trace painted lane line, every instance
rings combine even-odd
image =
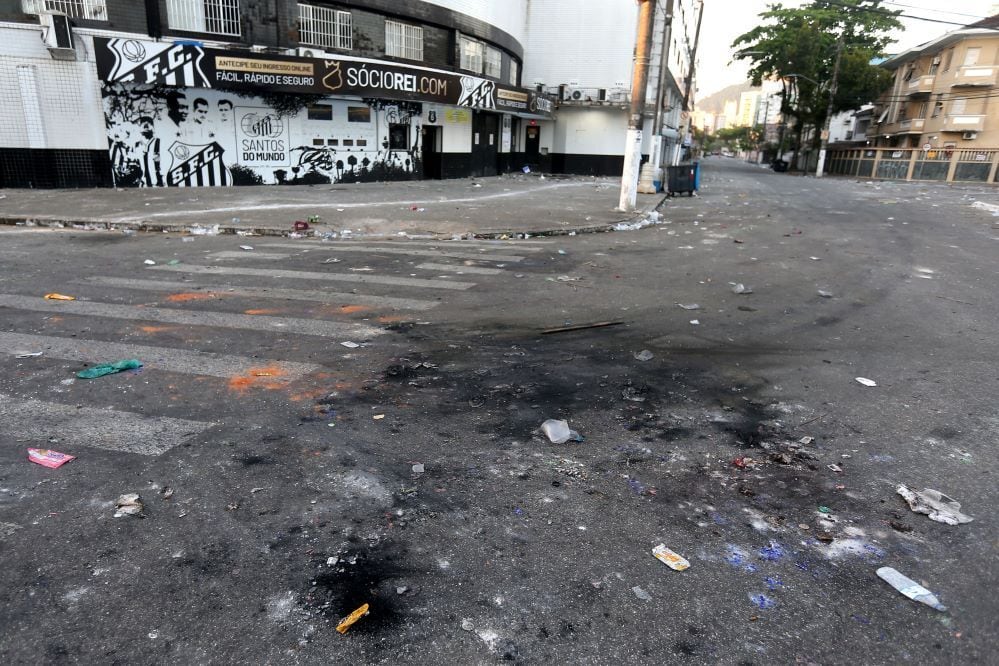
[[[514,250],[518,252],[541,252],[549,248],[553,248],[555,244],[547,244],[547,246],[526,246],[512,242],[501,241],[494,245],[483,241],[417,241],[395,240],[378,240],[366,238],[365,239],[334,241],[327,241],[322,244],[323,249],[334,249],[342,245],[354,243],[370,246],[386,246],[395,247],[426,246],[432,248],[451,250],[478,251],[507,251]]]
[[[221,251],[205,255],[211,259],[247,259],[270,260],[277,260],[286,259],[293,255],[288,254],[270,253],[254,251],[250,252],[246,251]]]
[[[0,352],[14,354],[16,349],[28,349],[44,351],[44,356],[64,360],[97,363],[111,360],[135,358],[141,360],[146,368],[186,374],[227,378],[242,375],[250,375],[253,371],[266,367],[277,379],[286,380],[295,379],[320,370],[321,366],[312,364],[271,360],[141,345],[15,333],[0,333]]]
[[[392,254],[444,258],[469,259],[485,261],[506,262],[521,262],[525,257],[514,255],[492,254],[484,254],[469,252],[454,252],[415,248],[411,249],[395,247],[378,247],[371,245],[358,245],[340,244],[332,247],[326,247],[322,249],[335,253],[350,252],[372,254]],[[269,247],[284,247],[295,246],[290,244],[275,243]]]
[[[32,439],[44,442],[53,437],[58,438],[60,449],[80,455],[77,451],[80,446],[152,456],[157,456],[183,443],[189,438],[214,426],[214,423],[187,420],[169,417],[149,417],[131,412],[114,410],[109,408],[78,407],[0,394],[0,427],[4,432],[17,433],[19,439]]]
[[[89,301],[45,301],[41,297],[0,294],[0,305],[17,309],[60,314],[170,323],[191,326],[201,326],[311,335],[327,337],[368,338],[385,333],[381,330],[364,325],[318,320],[228,313],[212,311],[186,311],[163,308],[142,307]]]
[[[488,275],[496,275],[505,272],[501,269],[470,266],[429,263],[425,263],[415,266],[419,269],[439,271],[450,271],[459,274],[465,273],[469,274]]]
[[[358,304],[391,309],[428,310],[438,306],[441,302],[435,301],[339,292],[274,288],[235,287],[228,285],[206,285],[189,282],[147,280],[98,276],[86,278],[84,282],[129,289],[146,291],[215,294],[222,296],[230,295],[240,297],[306,301],[337,305]]]
[[[371,284],[379,284],[433,289],[456,290],[465,290],[474,287],[477,283],[465,282],[455,282],[444,280],[422,279],[364,274],[327,273],[308,271],[297,271],[274,269],[261,269],[238,267],[195,266],[182,264],[174,266],[153,266],[146,269],[208,275],[240,275],[278,278],[284,280],[293,279]]]

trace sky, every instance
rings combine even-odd
[[[729,85],[741,83],[747,80],[747,66],[741,61],[732,62],[731,42],[738,36],[751,29],[758,23],[758,14],[765,10],[772,0],[703,0],[705,5],[700,44],[698,50],[697,97],[703,98]],[[916,16],[963,23],[972,23],[991,14],[999,13],[999,2],[991,0],[891,0],[885,2],[885,7]],[[896,43],[890,48],[890,52],[900,52],[928,41],[959,26],[935,23],[907,18],[900,18],[905,28],[896,35]],[[806,4],[805,0],[784,0],[783,5],[788,7]]]

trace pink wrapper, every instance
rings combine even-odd
[[[49,468],[56,468],[76,458],[74,456],[51,450],[28,448],[28,457],[30,461]]]

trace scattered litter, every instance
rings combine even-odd
[[[554,281],[561,282],[573,282],[580,281],[584,278],[576,276],[561,275],[557,277]]]
[[[824,290],[818,290],[818,295],[823,298],[833,298],[834,294],[831,292]]]
[[[674,570],[679,571],[683,571],[689,568],[690,564],[688,560],[673,551],[669,549],[663,544],[660,544],[652,550],[653,556]]]
[[[348,348],[353,349],[360,347],[361,346],[357,343],[350,341],[346,341],[339,343],[343,346]]]
[[[643,362],[651,360],[654,358],[654,353],[646,349],[634,354],[635,359]]]
[[[247,245],[240,245],[239,248],[245,251],[252,251],[254,250],[253,246]]]
[[[419,463],[412,465],[412,472],[416,474],[423,474],[425,471],[425,465],[422,463]]]
[[[811,436],[803,436],[799,441],[800,443],[804,445],[808,445],[812,444],[815,440],[815,438]]]
[[[932,592],[891,567],[881,567],[876,572],[879,577],[903,595],[913,600],[927,605],[939,611],[947,611],[946,607],[942,605]]]
[[[145,266],[146,265],[148,265],[153,266],[151,265],[156,265],[156,262],[148,259],[144,261]]]
[[[109,363],[96,365],[76,373],[77,377],[83,379],[92,379],[121,372],[126,370],[137,369],[143,366],[142,362],[134,359],[130,359]]]
[[[524,166],[522,169],[523,173],[527,174],[531,173],[531,170],[529,166]]]
[[[820,261],[821,259],[821,258],[813,256],[810,256],[812,257],[808,257],[813,261]]]
[[[681,308],[690,311],[698,310],[702,307],[699,304],[695,303],[690,304],[676,303]]]
[[[76,300],[75,296],[70,296],[57,293],[48,293],[43,297],[47,300],[72,301]]]
[[[818,512],[825,514],[830,514],[831,513],[831,509],[829,507],[822,505],[821,504],[818,508]]]
[[[169,261],[168,260],[168,265],[173,266],[178,265],[181,263],[179,259],[174,259]]]
[[[582,330],[615,326],[624,324],[624,321],[606,321],[587,324],[583,324],[547,329],[541,331],[541,335],[545,335]]]
[[[128,515],[141,516],[144,507],[139,495],[135,493],[122,494],[116,501],[116,511],[113,517],[117,518]]]
[[[42,356],[44,352],[40,351],[36,352],[26,351],[15,351],[14,355],[16,359],[24,359],[29,358],[38,357]]]
[[[211,227],[204,227],[199,225],[191,226],[188,230],[193,236],[215,236],[220,234],[220,225],[217,224]]]
[[[76,458],[75,456],[58,452],[53,450],[44,449],[28,448],[28,459],[32,462],[50,468],[57,468],[66,463]]]
[[[378,415],[373,415],[373,420],[382,420],[385,418],[385,414],[376,414]]]
[[[753,293],[753,289],[741,283],[737,283],[732,286],[732,293],[739,295],[748,295]]]
[[[638,586],[635,586],[631,588],[636,597],[644,601],[651,601],[652,599],[651,595],[642,588]]]
[[[854,380],[861,384],[868,387],[876,387],[877,383],[870,379],[862,377],[856,377]]]
[[[836,473],[842,473],[843,469],[838,465],[834,464],[828,464],[827,468]]]
[[[936,490],[924,488],[922,492],[913,491],[904,485],[899,485],[896,490],[906,501],[912,511],[916,513],[927,514],[931,520],[950,525],[956,525],[970,522],[974,519],[960,512],[961,504]]]
[[[182,237],[181,240],[183,242],[194,242],[195,240],[195,238],[191,237]]]
[[[326,259],[323,263],[325,264],[340,263],[342,260],[338,258],[328,258],[330,259]]]
[[[461,628],[465,631],[473,631],[475,626],[473,621],[469,618],[464,618],[461,623]]]
[[[622,390],[622,398],[629,401],[636,402],[644,402],[646,399],[641,391],[632,386],[629,386]]]
[[[584,440],[578,432],[569,429],[567,421],[563,420],[548,419],[541,425],[541,429],[551,442],[557,444],[561,444],[570,440],[580,442]]]
[[[698,319],[694,319],[689,322],[692,325],[700,325],[700,321]]]
[[[365,603],[341,621],[336,627],[336,631],[341,634],[345,634],[350,627],[363,617],[369,614],[369,604]]]
[[[293,227],[294,231],[298,232],[302,231],[306,231],[310,229],[310,225],[306,222],[302,221],[295,221]]]

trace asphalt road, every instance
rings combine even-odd
[[[510,241],[320,241],[8,229],[0,233],[0,661],[11,664],[446,663],[995,664],[997,559],[995,462],[996,248],[999,220],[971,204],[998,199],[994,188],[801,179],[718,158],[706,162],[702,196],[669,201],[664,224],[633,232]],[[902,484],[952,495],[975,521],[951,527],[910,511],[895,490]],[[891,566],[932,590],[949,609],[942,613],[902,597],[874,574]],[[144,368],[89,380],[74,375],[90,365],[127,358],[143,360]],[[585,441],[553,445],[537,429],[547,418],[566,419]],[[56,470],[29,463],[28,447],[52,448],[78,457]],[[660,542],[687,558],[691,568],[675,572],[651,556]],[[115,500],[125,492],[141,495],[143,515],[115,517]],[[542,329],[604,321],[620,325],[542,336]],[[364,603],[370,612],[341,635],[335,625]],[[44,300],[50,291],[75,296],[75,301]]]

